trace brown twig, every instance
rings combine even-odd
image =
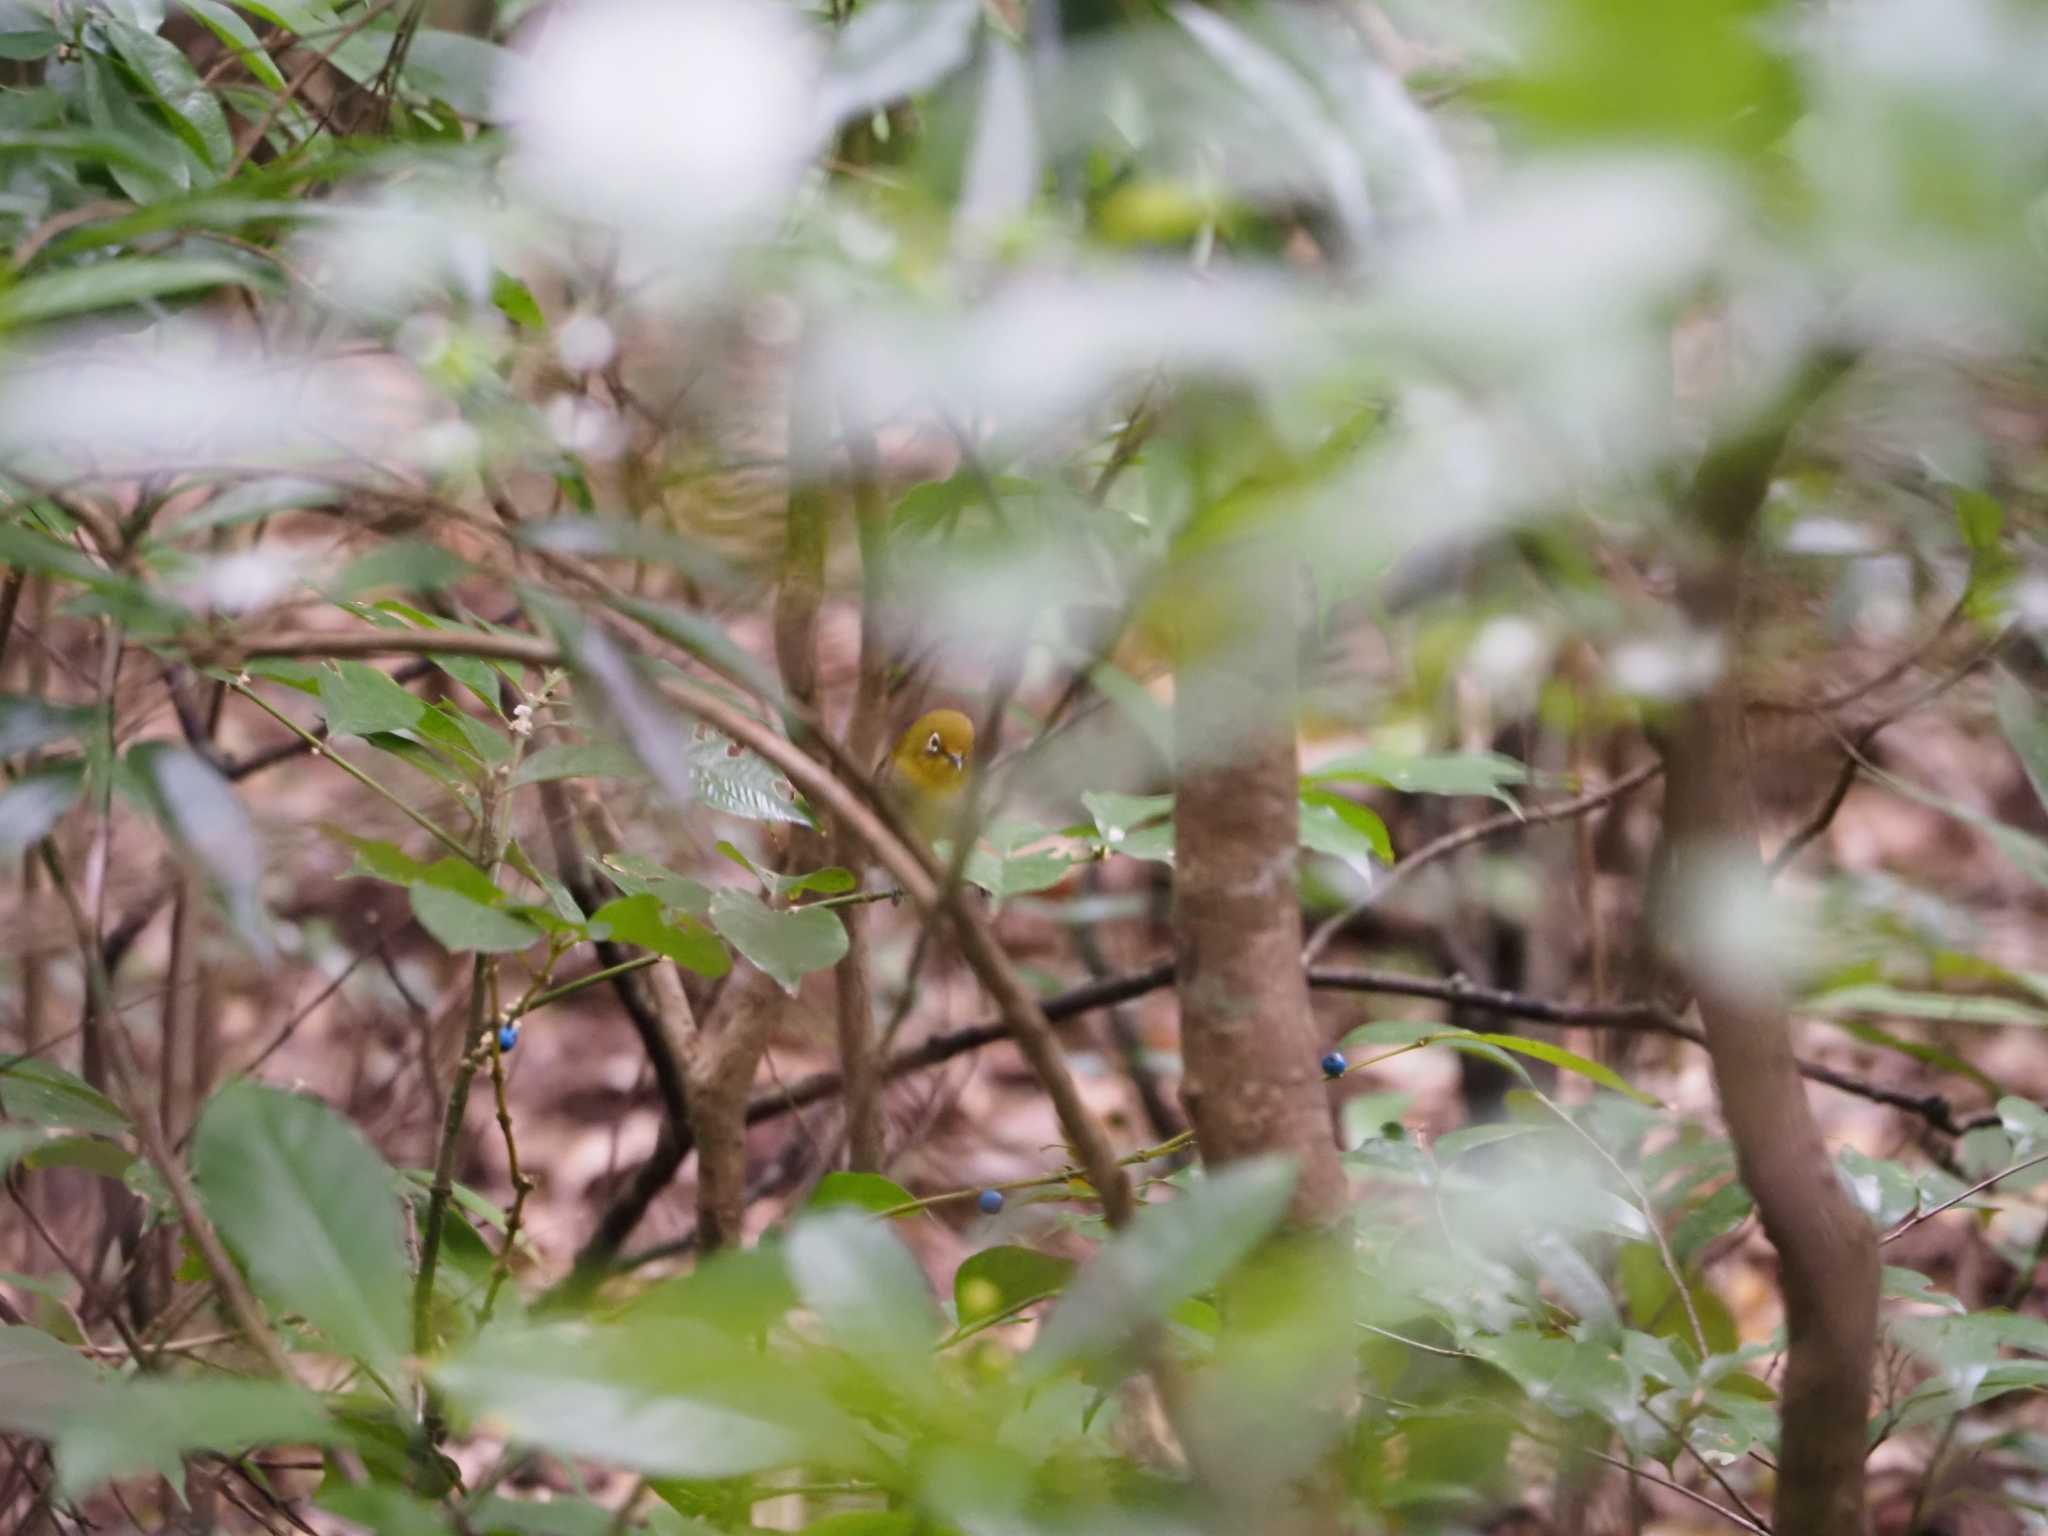
[[[1630,771],[1606,786],[1568,801],[1510,812],[1454,830],[1433,840],[1396,863],[1364,896],[1318,925],[1303,948],[1303,964],[1312,964],[1346,927],[1416,872],[1430,864],[1485,839],[1530,826],[1546,824],[1592,814],[1619,799],[1663,773],[1663,764],[1654,760]]]

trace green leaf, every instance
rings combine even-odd
[[[0,857],[14,858],[43,839],[79,799],[83,789],[82,765],[74,761],[49,765],[19,778],[0,795]]]
[[[1383,864],[1393,864],[1394,858],[1390,836],[1383,820],[1367,807],[1326,791],[1304,789],[1300,796],[1299,819],[1299,842],[1312,850],[1363,865],[1376,859]]]
[[[123,256],[36,274],[0,291],[0,326],[21,326],[227,285],[261,287],[264,280],[250,267],[221,258]]]
[[[152,742],[135,745],[127,756],[150,788],[157,813],[183,855],[204,872],[238,932],[263,955],[272,947],[260,889],[266,861],[263,841],[230,782],[200,754],[168,743]]]
[[[996,855],[978,846],[970,854],[963,872],[964,879],[986,892],[998,902],[1018,896],[1042,892],[1060,884],[1074,868],[1076,861],[1061,854],[1048,852],[1006,855]]]
[[[127,1117],[111,1100],[65,1069],[35,1058],[17,1057],[0,1064],[0,1105],[11,1118],[32,1126],[115,1136],[126,1135],[132,1128]]]
[[[0,695],[0,758],[9,758],[35,751],[90,732],[97,712],[88,707],[56,705],[44,699],[15,695]]]
[[[408,539],[391,540],[352,561],[328,584],[327,593],[337,600],[348,600],[366,592],[395,587],[407,591],[430,591],[450,586],[471,571],[468,563],[439,545]]]
[[[1661,1107],[1660,1101],[1628,1084],[1617,1074],[1605,1066],[1566,1049],[1543,1041],[1507,1034],[1472,1032],[1470,1037],[1501,1049],[1542,1061],[1561,1069],[1586,1077],[1602,1086],[1646,1106]],[[1455,1038],[1446,1043],[1459,1044]]]
[[[217,0],[180,0],[180,4],[233,51],[238,59],[254,76],[273,89],[281,91],[286,88],[285,79],[267,52],[260,45],[253,30],[237,11]]]
[[[676,874],[644,856],[632,854],[612,854],[604,857],[599,866],[614,883],[629,893],[645,892],[654,895],[663,905],[701,919],[709,916],[711,889],[701,883]]]
[[[709,738],[692,746],[689,761],[695,795],[714,809],[747,819],[774,823],[813,824],[810,816],[796,801],[780,771],[754,753],[740,749],[721,736],[709,732]]]
[[[851,871],[834,866],[794,875],[785,875],[769,867],[758,864],[732,842],[720,839],[714,847],[717,852],[754,876],[771,896],[789,898],[809,892],[827,895],[850,893],[858,883]]]
[[[616,743],[553,743],[529,755],[514,773],[512,783],[516,786],[572,778],[604,778],[643,780],[648,777],[632,754]]]
[[[537,300],[526,283],[501,269],[493,274],[491,294],[493,304],[510,320],[524,330],[538,332],[546,330],[546,317]]]
[[[245,1082],[232,1084],[215,1095],[202,1115],[194,1137],[193,1173],[208,1214],[237,1253],[257,1291],[274,1309],[299,1313],[341,1352],[364,1361],[393,1383],[408,1345],[407,1264],[399,1212],[388,1167],[352,1125],[320,1101]]]
[[[807,1214],[797,1221],[784,1246],[784,1260],[801,1301],[839,1345],[888,1374],[896,1385],[914,1391],[931,1383],[930,1353],[943,1325],[923,1269],[891,1227],[865,1214],[843,1209]]]
[[[677,807],[688,807],[699,794],[692,761],[698,748],[673,711],[649,684],[639,663],[598,624],[584,624],[576,614],[550,605],[544,615],[575,667],[584,687],[584,697],[595,702],[640,763]]]
[[[1996,553],[2004,521],[2004,508],[1997,499],[1981,491],[1959,486],[1954,492],[1955,511],[1959,531],[1967,548],[1976,556],[1981,557]]]
[[[72,1499],[115,1479],[176,1467],[181,1455],[202,1450],[233,1456],[258,1445],[325,1443],[336,1435],[316,1396],[292,1383],[213,1377],[187,1379],[145,1378],[126,1380],[100,1394],[90,1410],[68,1418],[57,1434],[55,1452],[63,1493]]]
[[[314,1500],[317,1508],[381,1536],[448,1536],[448,1526],[437,1506],[401,1489],[378,1483],[349,1484],[330,1477],[323,1482]]]
[[[661,903],[653,894],[641,893],[610,901],[591,916],[592,925],[607,925],[615,938],[665,956],[686,969],[714,979],[730,971],[730,957],[716,938],[688,917],[677,924],[664,920]]]
[[[872,1213],[880,1213],[913,1203],[915,1199],[904,1187],[881,1175],[868,1172],[833,1171],[821,1178],[807,1204],[812,1211],[836,1207],[852,1207]]]
[[[487,905],[457,891],[423,880],[409,885],[411,911],[437,942],[452,952],[515,953],[529,947],[543,938],[541,930],[526,919]]]
[[[1527,784],[1529,775],[1525,765],[1496,753],[1478,752],[1436,756],[1409,756],[1369,749],[1342,755],[1303,775],[1304,783],[1314,785],[1332,782],[1365,782],[1383,784],[1405,793],[1492,797],[1511,807],[1515,804],[1505,787]]]
[[[381,879],[395,884],[408,885],[427,876],[430,866],[413,858],[388,841],[360,838],[330,823],[320,823],[323,832],[349,846],[355,853],[355,861],[344,874],[344,878],[365,877]]]
[[[708,916],[714,928],[752,963],[794,996],[802,976],[834,966],[847,950],[847,933],[835,913],[828,910],[771,910],[752,894],[726,887],[713,893]]]
[[[215,170],[224,170],[234,155],[233,139],[219,100],[203,84],[184,52],[169,40],[122,21],[108,17],[104,25],[117,54],[167,112],[182,135]]]
[[[988,1320],[1012,1315],[1030,1303],[1050,1298],[1063,1290],[1077,1268],[1072,1261],[1018,1246],[1002,1245],[981,1250],[962,1263],[954,1276],[954,1295],[958,1321],[962,1330]]]
[[[843,1464],[862,1442],[862,1433],[837,1412],[806,1373],[698,1322],[638,1315],[623,1323],[495,1330],[433,1374],[450,1404],[510,1439],[566,1456],[589,1458],[655,1475],[691,1478],[740,1477],[817,1458]]]
[[[111,1379],[70,1348],[40,1330],[25,1326],[0,1326],[0,1428],[41,1438],[54,1438],[67,1422],[95,1408],[106,1397]]]
[[[1272,1231],[1284,1214],[1297,1176],[1292,1164],[1280,1159],[1263,1158],[1237,1163],[1202,1178],[1186,1194],[1166,1204],[1146,1204],[1128,1229],[1111,1237],[1073,1279],[1020,1366],[1028,1380],[1041,1381],[1076,1361],[1099,1360],[1124,1351],[1179,1303],[1214,1287]]]
[[[495,78],[518,64],[517,56],[482,38],[432,27],[418,28],[406,59],[404,75],[406,85],[448,105],[464,118],[481,119],[491,116]]]
[[[329,733],[334,736],[368,736],[376,733],[405,730],[417,725],[426,712],[426,704],[383,671],[362,662],[345,660],[327,664],[321,671],[320,698]]]
[[[11,1126],[0,1126],[0,1175],[3,1175],[17,1163],[47,1141],[47,1131],[33,1126]],[[0,1089],[4,1089],[4,1079],[0,1079]]]
[[[1839,988],[1805,1000],[1800,1007],[1814,1012],[1832,1014],[1874,1013],[1909,1019],[1992,1025],[2015,1025],[2036,1028],[2048,1026],[2048,1010],[2005,998],[1907,990],[1876,983]]]
[[[22,1158],[22,1165],[28,1169],[73,1168],[116,1180],[123,1180],[136,1159],[131,1153],[114,1141],[92,1136],[70,1136],[42,1142]]]

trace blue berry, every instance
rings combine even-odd
[[[984,1189],[978,1197],[977,1206],[983,1214],[993,1216],[1003,1209],[1005,1198],[1001,1191],[994,1189]]]
[[[1322,1057],[1320,1064],[1321,1071],[1326,1078],[1333,1080],[1343,1077],[1347,1069],[1347,1061],[1343,1053],[1333,1051]]]
[[[501,1026],[497,1034],[497,1041],[500,1052],[511,1052],[516,1046],[519,1039],[519,1026],[515,1023],[508,1023]]]

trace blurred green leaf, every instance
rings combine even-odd
[[[801,1301],[839,1345],[883,1372],[898,1388],[920,1396],[932,1382],[930,1354],[940,1335],[942,1322],[923,1270],[891,1226],[863,1213],[842,1209],[807,1213],[796,1222],[784,1245],[785,1263]]]
[[[1145,1328],[1161,1320],[1177,1303],[1214,1287],[1271,1232],[1284,1214],[1297,1174],[1285,1160],[1260,1159],[1237,1163],[1197,1181],[1189,1192],[1166,1204],[1146,1204],[1128,1229],[1112,1237],[1074,1277],[1023,1361],[1029,1379],[1041,1381],[1079,1360],[1102,1360],[1131,1346]]]
[[[39,1170],[59,1167],[80,1169],[102,1177],[123,1180],[135,1160],[134,1155],[114,1141],[92,1136],[69,1136],[43,1142],[21,1158],[23,1167]]]
[[[2036,1028],[2048,1026],[2048,1010],[2005,998],[1918,991],[1873,983],[1840,988],[1801,1001],[1801,1008],[1822,1014],[1880,1014],[1908,1019],[1993,1025],[2015,1025]]]
[[[100,1393],[90,1410],[67,1419],[56,1438],[56,1457],[62,1490],[73,1499],[114,1479],[168,1469],[175,1477],[182,1454],[204,1450],[232,1456],[258,1445],[324,1443],[335,1433],[316,1396],[295,1384],[216,1377],[181,1379],[153,1377],[127,1380]]]
[[[132,748],[127,757],[150,787],[158,814],[181,852],[204,872],[240,935],[266,957],[272,948],[260,890],[266,863],[264,843],[231,783],[199,753],[166,743],[146,742]]]
[[[803,1372],[695,1322],[638,1316],[616,1325],[571,1324],[492,1332],[433,1373],[451,1406],[510,1438],[564,1456],[583,1456],[653,1474],[690,1478],[732,1478],[817,1459],[841,1461],[856,1451],[860,1437]]]
[[[827,910],[772,910],[750,893],[724,887],[713,893],[708,916],[714,928],[754,965],[775,980],[787,992],[794,996],[802,976],[834,966],[847,950],[847,933],[835,913]]]
[[[396,588],[406,591],[431,591],[452,585],[470,571],[468,563],[439,545],[408,539],[390,540],[351,561],[328,585],[328,594],[337,600],[347,600],[383,588]]]
[[[1528,783],[1528,771],[1523,764],[1494,753],[1475,752],[1438,756],[1409,756],[1371,749],[1342,754],[1303,775],[1303,783],[1311,786],[1334,782],[1362,782],[1382,784],[1404,793],[1452,796],[1487,796],[1512,807],[1515,803],[1506,788]]]
[[[0,856],[12,858],[40,842],[82,796],[84,782],[82,766],[75,761],[52,764],[24,775],[0,793]]]
[[[126,1115],[108,1098],[62,1067],[35,1058],[16,1057],[0,1063],[0,1103],[10,1118],[35,1126],[113,1136],[126,1135],[132,1128]]]
[[[0,695],[0,758],[12,758],[90,732],[96,712],[87,707],[58,705],[43,699],[13,695]]]
[[[235,1083],[217,1093],[204,1110],[194,1136],[193,1173],[208,1214],[238,1255],[259,1295],[280,1311],[298,1311],[342,1352],[362,1360],[393,1383],[408,1345],[407,1266],[399,1213],[386,1165],[352,1125],[319,1101],[250,1083]]]
[[[215,257],[156,257],[126,256],[39,273],[0,290],[0,326],[21,326],[229,285],[255,287],[263,285],[263,275],[249,265]]]
[[[515,772],[512,781],[515,786],[571,778],[611,778],[637,780],[646,779],[646,774],[632,754],[613,742],[553,743],[528,755]]]

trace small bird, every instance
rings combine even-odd
[[[882,787],[927,842],[951,830],[967,783],[969,758],[974,744],[974,724],[965,713],[943,707],[923,714],[900,736],[884,767]]]

